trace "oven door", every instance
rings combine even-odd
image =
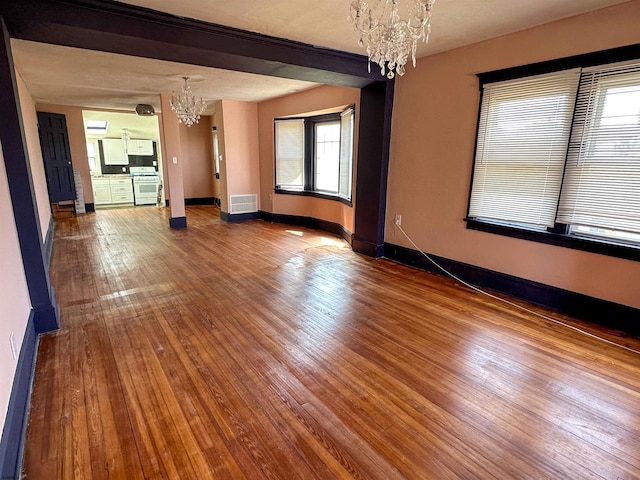
[[[134,177],[134,193],[135,205],[148,205],[157,204],[158,191],[158,187],[159,183],[156,181],[137,181]]]

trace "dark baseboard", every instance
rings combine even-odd
[[[219,205],[219,199],[218,199],[214,197],[201,197],[197,198],[185,198],[185,205],[187,206],[210,205],[216,205],[216,201],[217,201]]]
[[[93,203],[85,203],[85,211],[86,213],[90,213],[95,212],[95,204]]]
[[[429,255],[447,271],[471,284],[501,292],[557,311],[570,316],[640,337],[640,309],[638,309],[525,279],[441,257]],[[384,243],[384,257],[437,274],[444,275],[419,252],[405,247]]]
[[[220,215],[221,220],[228,222],[240,222],[244,221],[260,219],[260,215],[259,212],[255,212],[239,214],[230,214],[221,210]]]
[[[169,207],[170,205],[170,199],[165,199],[165,207]]]
[[[34,326],[34,314],[32,310],[28,320],[13,382],[7,413],[0,443],[0,474],[2,479],[21,479],[21,473],[23,450],[28,414],[31,388],[33,377],[37,343],[37,338]]]
[[[52,251],[53,244],[53,240],[55,228],[55,220],[53,215],[51,215],[43,247],[44,251],[44,255],[47,268],[49,268]]]
[[[385,244],[375,244],[361,239],[354,235],[352,246],[354,252],[358,253],[375,258],[383,257],[384,253]]]
[[[337,235],[341,237],[351,245],[353,244],[353,234],[342,226],[341,224],[311,217],[285,214],[275,214],[270,212],[260,211],[260,219],[273,223],[280,223],[304,227],[323,231]]]
[[[169,224],[170,228],[175,229],[182,229],[187,228],[187,220],[185,216],[181,216],[183,217],[173,217],[169,219]]]

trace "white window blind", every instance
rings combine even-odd
[[[276,187],[283,188],[296,189],[300,190],[304,188],[304,120],[300,119],[295,119],[291,120],[275,120],[275,153]]]
[[[584,70],[580,84],[575,115],[567,159],[565,177],[558,210],[558,222],[624,232],[640,233],[640,63]]]
[[[524,224],[537,228],[543,228],[554,224],[573,112],[580,73],[579,69],[484,85],[479,125],[473,182],[468,216],[501,222]]]
[[[348,200],[351,200],[352,190],[353,153],[354,145],[354,119],[355,113],[352,107],[342,112],[341,117],[340,163],[339,180],[339,196]]]

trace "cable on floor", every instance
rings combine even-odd
[[[591,338],[622,349],[640,355],[640,351],[613,341],[607,339],[591,333],[574,326],[548,316],[529,309],[506,299],[499,297],[483,290],[461,279],[444,268],[440,265],[421,249],[416,244],[403,229],[401,225],[394,224],[412,245],[419,252],[428,260],[446,275],[450,277],[471,289],[479,293],[507,304],[521,310],[566,328],[574,331]]]

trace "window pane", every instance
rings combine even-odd
[[[338,193],[339,188],[340,168],[340,121],[334,122],[315,123],[315,190],[333,193]]]
[[[350,200],[352,192],[353,153],[354,143],[354,121],[355,113],[353,108],[349,108],[341,114],[341,124],[340,128],[341,132],[340,149],[340,178],[339,195],[344,198]]]
[[[484,85],[469,215],[473,217],[518,224],[539,228],[551,227],[554,223],[579,76],[579,69],[564,72]]]
[[[304,120],[278,120],[275,124],[276,132],[275,139],[276,187],[287,188],[302,189],[304,185]]]
[[[640,64],[595,69],[585,72],[581,80],[562,193],[558,213],[558,222],[581,226],[571,231],[577,234],[588,234],[632,241],[636,238],[632,233],[640,233]]]

